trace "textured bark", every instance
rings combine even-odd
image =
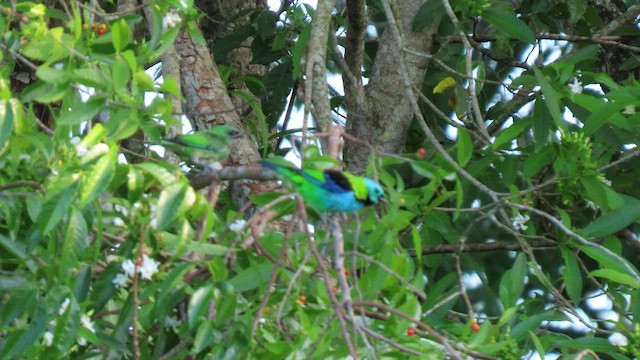
[[[312,27],[310,39],[308,45],[307,61],[305,73],[307,77],[305,85],[305,107],[312,112],[317,126],[321,132],[329,129],[332,123],[326,72],[327,72],[326,65],[327,41],[331,24],[331,14],[335,6],[335,0],[320,0],[317,6]],[[321,139],[321,142],[323,150],[328,150],[328,144],[325,139]]]
[[[413,85],[419,86],[425,77],[428,61],[426,57],[413,55],[402,51],[390,31],[385,30],[379,42],[379,46],[369,84],[364,87],[364,91],[346,91],[345,98],[348,114],[347,129],[349,133],[370,143],[381,150],[390,153],[399,153],[404,149],[407,133],[413,119],[413,111],[404,91],[399,91],[403,86],[402,76],[399,71],[399,61],[405,61]],[[425,0],[407,0],[397,2],[397,21],[401,28],[405,48],[421,53],[429,53],[432,45],[432,37],[437,28],[437,23],[416,33],[412,28],[413,18]],[[345,147],[345,162],[349,170],[358,174],[364,174],[370,150],[358,144],[347,143]]]
[[[223,124],[227,124],[242,130],[245,134],[244,138],[238,139],[233,142],[230,163],[237,165],[247,165],[256,163],[261,159],[256,147],[256,141],[251,137],[247,127],[242,122],[228,94],[227,89],[220,76],[217,65],[207,47],[197,43],[185,32],[181,32],[177,38],[174,46],[179,57],[181,73],[180,80],[185,101],[184,108],[187,115],[193,119],[196,129],[204,129]],[[242,205],[246,200],[246,196],[249,192],[248,183],[243,181],[236,181],[230,188],[232,197],[238,205]]]

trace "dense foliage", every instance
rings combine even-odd
[[[167,161],[146,146],[158,143],[179,120],[170,97],[182,98],[178,79],[167,77],[161,83],[144,71],[166,53],[182,30],[201,43],[205,40],[196,23],[202,17],[190,1],[144,1],[144,16],[135,12],[102,13],[86,1],[52,5],[21,1],[0,4],[0,244],[0,359],[23,358],[318,358],[455,358],[512,359],[535,356],[629,359],[640,357],[640,244],[635,234],[640,218],[640,185],[638,152],[640,87],[635,77],[639,66],[638,4],[630,2],[618,18],[582,0],[563,2],[527,1],[515,8],[507,1],[426,1],[410,21],[415,32],[436,25],[428,72],[420,89],[397,82],[393,91],[408,94],[417,107],[407,134],[406,152],[391,154],[372,148],[367,172],[385,187],[387,204],[344,215],[320,215],[275,190],[250,195],[251,209],[225,195],[226,181],[214,181],[205,192],[193,185],[201,169]],[[224,18],[227,34],[209,43],[226,83],[242,82],[246,87],[229,91],[250,103],[244,130],[264,157],[283,153],[271,140],[291,133],[274,131],[297,81],[302,81],[314,8],[289,1],[280,13],[257,7]],[[376,42],[398,7],[384,0],[368,2],[369,27],[362,74],[367,79],[381,75],[371,70],[377,56],[406,56],[410,48],[391,54]],[[343,10],[333,12],[328,71],[342,75],[344,59],[334,50],[343,45],[349,18]],[[269,67],[263,75],[245,74],[226,59],[249,42],[253,63]],[[305,166],[319,168],[338,166],[338,161],[320,152],[313,142],[302,150]],[[331,105],[336,113],[345,114],[344,96],[331,94]],[[143,152],[130,151],[129,141],[145,143]],[[147,93],[165,94],[145,103]],[[150,25],[141,33],[133,30],[148,21]],[[346,135],[345,142],[367,145]]]

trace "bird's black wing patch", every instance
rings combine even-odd
[[[341,171],[335,170],[325,170],[324,173],[326,178],[334,183],[341,189],[345,192],[348,192],[353,190],[352,186],[345,175]]]

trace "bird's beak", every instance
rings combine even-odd
[[[230,136],[235,139],[238,138],[240,138],[244,136],[245,135],[241,132],[237,131],[233,131],[229,133]]]
[[[381,197],[379,198],[379,202],[384,204],[387,205],[388,205],[388,201],[385,199],[387,198]]]

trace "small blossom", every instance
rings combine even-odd
[[[593,202],[589,200],[587,200],[586,203],[587,208],[591,209],[592,210],[597,211],[599,209],[598,205],[597,205]]]
[[[155,230],[156,228],[157,230],[157,221],[155,217],[153,217],[150,222],[150,224],[151,228]]]
[[[119,204],[115,204],[114,207],[114,211],[121,214],[125,216],[128,216],[128,211],[126,207]]]
[[[103,143],[98,143],[91,148],[91,151],[95,153],[97,155],[101,154],[106,153],[109,151],[109,146]]]
[[[635,105],[631,104],[626,106],[625,107],[622,113],[626,115],[634,115],[636,112]]]
[[[574,78],[573,82],[568,84],[569,87],[572,92],[576,94],[581,94],[583,90],[582,84],[583,83],[579,81],[577,77],[575,78]]]
[[[59,310],[58,313],[59,315],[63,315],[66,311],[70,303],[70,299],[69,298],[65,298],[65,299],[61,305]]]
[[[52,332],[46,331],[43,335],[44,338],[42,344],[46,347],[50,347],[52,344],[54,336]]]
[[[77,343],[81,346],[86,346],[87,344],[87,343],[86,339],[85,339],[81,337],[80,336],[77,340]]]
[[[158,272],[158,263],[154,260],[150,258],[145,254],[144,256],[143,254],[143,262],[142,266],[139,267],[139,272],[143,279],[146,279],[151,280],[152,276],[156,273]]]
[[[76,136],[72,138],[71,137],[70,142],[72,145],[76,145],[80,143],[81,139],[78,137]]]
[[[117,227],[124,227],[125,225],[124,221],[119,217],[115,217],[113,220],[113,225]]]
[[[176,333],[178,333],[178,327],[180,324],[180,322],[178,321],[176,316],[175,315],[170,317],[168,316],[166,316],[164,320],[164,327],[167,328],[172,328],[172,330]]]
[[[54,327],[58,326],[57,325],[57,323],[55,319],[53,319],[49,322],[49,326]]]
[[[515,216],[515,217],[512,222],[512,226],[517,230],[524,231],[528,230],[526,229],[529,227],[524,224],[530,220],[530,217],[527,215],[523,215],[519,213]]]
[[[122,267],[128,277],[133,278],[135,271],[135,266],[134,262],[130,259],[128,259],[123,262]]]
[[[79,144],[75,146],[77,156],[79,157],[83,157],[84,156],[88,153],[88,149],[86,146]]]
[[[164,18],[163,16],[162,22],[163,30],[174,27],[180,23],[181,21],[180,15],[178,14],[176,9],[170,9],[170,10]]]
[[[81,325],[93,333],[95,333],[94,325],[89,316],[85,314],[83,314],[80,319]]]
[[[59,175],[58,174],[58,170],[54,168],[51,168],[51,174],[55,176]]]
[[[601,179],[601,182],[610,187],[612,184],[611,180],[607,179],[608,178],[605,178]]]
[[[246,220],[242,219],[238,219],[229,225],[229,229],[234,232],[238,233],[242,231],[247,223]]]
[[[32,159],[30,155],[22,153],[22,154],[19,155],[19,160],[23,160],[27,162],[30,162]]]
[[[126,286],[129,280],[129,277],[125,274],[120,273],[116,275],[116,276],[112,281],[115,286],[117,287],[121,287]]]
[[[622,333],[616,332],[611,335],[608,339],[609,342],[614,346],[623,347],[628,345],[628,339]]]

